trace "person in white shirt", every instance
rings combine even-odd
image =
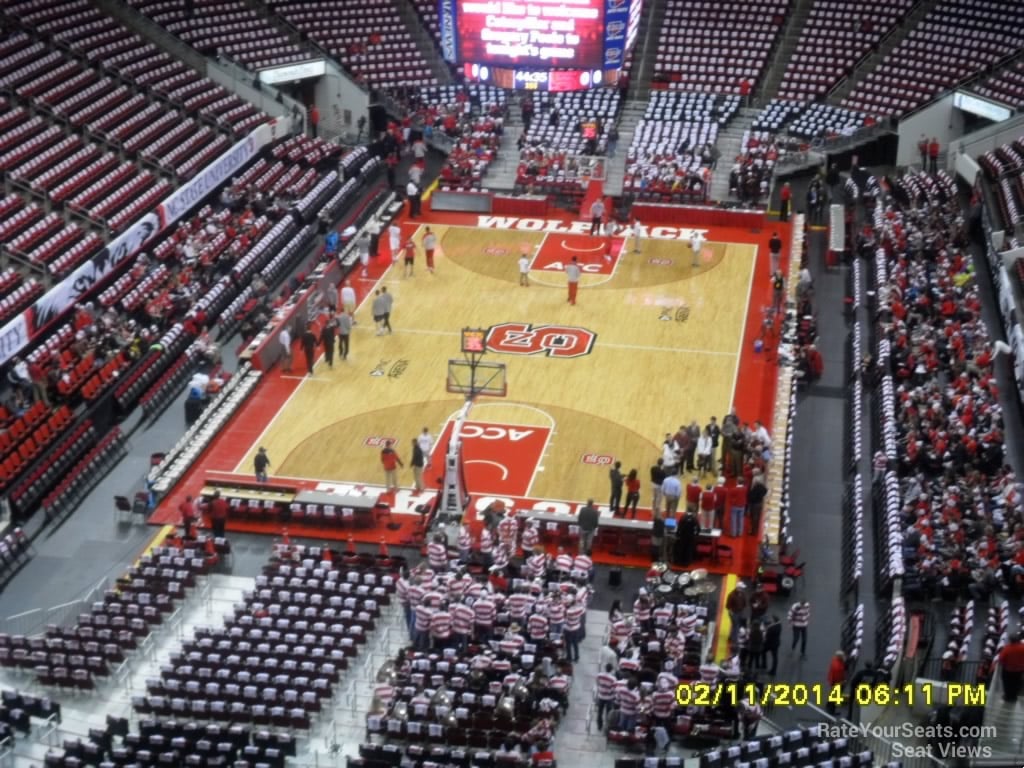
[[[430,457],[434,442],[432,437],[429,432],[428,428],[425,426],[420,434],[416,439],[418,446],[423,453],[426,461],[425,467],[430,467]]]
[[[371,239],[369,232],[364,231],[357,241],[357,246],[362,269],[361,272],[362,277],[368,277],[368,267],[370,259]]]
[[[698,230],[695,230],[691,239],[692,259],[692,266],[696,268],[701,266],[701,260],[703,247],[705,240],[702,232]]]
[[[290,332],[287,327],[283,327],[278,338],[281,345],[281,352],[280,361],[283,373],[290,373],[292,361],[292,341]]]
[[[419,216],[421,209],[421,201],[420,190],[418,185],[411,177],[407,183],[406,194],[409,201],[410,209],[409,214],[411,218],[415,218]]]
[[[400,226],[396,223],[392,223],[388,229],[389,245],[393,263],[398,261],[402,245],[402,234]]]
[[[643,226],[638,219],[634,219],[633,226],[633,253],[641,253],[641,242]]]
[[[356,307],[356,292],[347,279],[342,284],[339,293],[340,303],[343,311],[350,315],[354,314]]]
[[[520,286],[529,286],[530,259],[527,253],[522,253],[518,260],[519,274],[519,282]]]

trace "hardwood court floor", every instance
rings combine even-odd
[[[302,382],[258,441],[273,459],[272,475],[377,484],[383,480],[379,462],[380,438],[394,438],[401,457],[408,463],[410,442],[425,425],[436,436],[464,401],[445,389],[447,360],[460,357],[460,328],[517,323],[506,347],[533,343],[534,354],[489,352],[484,359],[507,364],[508,398],[478,398],[469,417],[475,423],[541,428],[543,441],[518,441],[506,430],[475,431],[473,439],[494,441],[493,449],[509,460],[481,461],[467,472],[472,492],[577,500],[607,494],[607,466],[592,457],[615,457],[644,475],[659,454],[664,433],[696,418],[701,423],[727,412],[733,399],[756,252],[755,245],[711,242],[704,248],[701,267],[693,268],[688,242],[645,240],[642,255],[627,252],[631,242],[615,241],[627,250],[611,265],[603,260],[605,239],[549,233],[482,230],[470,227],[434,225],[440,243],[436,274],[428,274],[419,252],[415,276],[406,278],[399,263],[386,272],[381,284],[394,294],[393,335],[375,336],[368,299],[359,309],[348,362],[336,360],[331,370],[321,357],[312,376]],[[575,253],[598,274],[585,274],[576,307],[566,304],[565,278],[558,265]],[[559,350],[590,334],[595,338],[588,353],[562,359],[537,348],[542,343]],[[517,261],[523,249],[535,255],[530,287],[519,287]],[[256,442],[238,464],[237,472],[249,472]],[[687,320],[676,320],[681,301],[690,308]],[[412,482],[408,469],[401,476],[403,483]],[[641,504],[650,503],[645,485]],[[671,320],[659,320],[664,308]],[[413,238],[420,243],[422,226]]]

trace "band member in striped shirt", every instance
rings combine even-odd
[[[412,622],[413,614],[409,595],[410,581],[407,575],[403,572],[399,577],[396,583],[396,595],[403,610],[407,631],[411,634],[413,626]]]
[[[791,650],[795,650],[799,642],[800,645],[801,658],[806,658],[806,653],[807,631],[809,625],[811,614],[811,607],[809,602],[805,599],[797,602],[792,605],[788,613],[788,619],[792,627],[793,635]]]
[[[434,648],[442,648],[448,645],[452,632],[452,626],[453,618],[446,605],[443,602],[440,607],[435,611],[431,617],[430,626],[430,634]]]
[[[549,622],[548,618],[538,605],[537,607],[529,617],[528,622],[528,634],[532,642],[541,643],[547,639],[549,630]]]
[[[455,644],[460,651],[464,651],[473,632],[475,621],[475,613],[472,606],[463,602],[453,603],[451,609],[452,627],[451,629]]]
[[[648,630],[652,629],[652,621],[651,604],[649,598],[644,594],[645,590],[641,589],[640,594],[634,602],[633,607],[634,618],[638,626],[644,630]]]
[[[721,675],[721,668],[715,663],[713,654],[709,654],[704,663],[699,667],[698,674],[701,682],[711,685],[716,684]]]
[[[580,657],[579,650],[579,643],[582,639],[583,622],[586,612],[586,606],[578,600],[574,600],[565,608],[565,620],[564,635],[567,658],[572,662],[579,662]]]
[[[604,715],[606,711],[610,712],[614,708],[616,701],[616,689],[618,681],[612,664],[606,664],[604,670],[597,675],[596,684],[597,722],[599,732],[604,730]]]
[[[537,545],[534,549],[534,554],[527,559],[526,566],[527,575],[531,578],[542,578],[546,577],[548,565],[548,557],[542,546]]]
[[[553,638],[562,635],[564,627],[566,610],[565,605],[560,594],[556,592],[551,595],[547,605],[547,614],[550,625],[550,633]]]
[[[658,689],[651,695],[651,714],[658,725],[667,729],[671,732],[676,706],[676,693],[675,689],[670,688],[667,680],[661,680],[658,685]]]
[[[481,531],[479,543],[479,551],[484,564],[489,567],[492,563],[493,555],[493,535],[488,527],[485,526]]]
[[[489,593],[485,592],[477,599],[473,605],[475,620],[476,637],[480,641],[485,641],[489,640],[492,634],[497,611],[496,603]]]
[[[448,566],[447,547],[447,539],[443,533],[437,533],[432,538],[427,547],[427,556],[430,567],[438,573],[442,573],[446,571]]]
[[[525,587],[521,587],[509,596],[507,603],[511,620],[520,624],[525,623],[528,614],[535,603],[535,599],[526,591]]]
[[[632,733],[635,728],[641,699],[636,680],[631,677],[627,681],[620,681],[616,689],[616,703],[618,707],[620,718],[617,730]]]
[[[671,603],[665,603],[656,607],[652,613],[655,627],[660,628],[666,628],[671,624],[674,613],[674,605]]]
[[[504,543],[499,543],[493,548],[492,567],[491,565],[492,570],[497,569],[502,569],[507,568],[510,559],[508,547]]]
[[[425,650],[429,647],[431,623],[434,610],[425,600],[419,603],[415,608],[415,620],[414,647],[418,650]]]
[[[568,577],[573,567],[573,557],[564,551],[560,550],[554,561],[554,566],[555,568],[563,578]]]
[[[519,519],[507,511],[498,524],[498,537],[500,542],[507,547],[510,553],[515,553],[518,536]]]
[[[532,552],[540,541],[540,523],[535,519],[530,519],[523,532],[521,545],[524,552]]]
[[[471,554],[472,544],[472,536],[468,526],[464,522],[460,527],[458,537],[459,562],[465,564],[469,562]]]

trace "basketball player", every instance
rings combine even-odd
[[[529,287],[529,282],[530,260],[527,253],[523,252],[518,260],[519,274],[519,282],[520,286]]]
[[[633,225],[633,252],[638,254],[642,251],[640,247],[643,227],[638,219],[634,218]]]
[[[566,270],[568,290],[568,302],[575,307],[579,282],[581,274],[581,269],[578,263],[578,258],[573,256],[571,262],[566,266]]]
[[[704,240],[703,232],[695,230],[691,239],[692,259],[692,266],[696,268],[701,266],[701,259]]]
[[[423,246],[425,250],[425,255],[428,272],[434,274],[434,253],[437,243],[437,237],[427,226],[425,232],[423,239]]]
[[[371,234],[365,230],[358,240],[357,245],[362,270],[360,275],[364,278],[368,276],[368,266],[370,258]]]
[[[340,301],[342,310],[350,315],[354,314],[356,307],[356,292],[347,279],[342,284],[340,291]]]
[[[380,289],[381,296],[383,304],[382,329],[386,330],[387,334],[392,334],[392,328],[390,322],[390,316],[393,306],[393,295],[389,293],[386,286]]]
[[[404,276],[408,277],[414,275],[414,269],[413,271],[416,249],[415,243],[411,237],[406,243],[404,247]]]

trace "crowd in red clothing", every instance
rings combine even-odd
[[[895,386],[895,423],[881,426],[897,446],[896,469],[900,476],[904,530],[904,564],[920,577],[923,591],[936,595],[985,597],[995,589],[1020,590],[1024,568],[1024,492],[1004,460],[1003,418],[993,371],[993,347],[980,312],[981,305],[956,194],[948,175],[932,179],[919,173],[900,182],[898,197],[916,203],[912,206],[888,202],[876,214],[875,238],[885,261],[888,279],[880,288],[880,330],[887,344],[888,364]]]

